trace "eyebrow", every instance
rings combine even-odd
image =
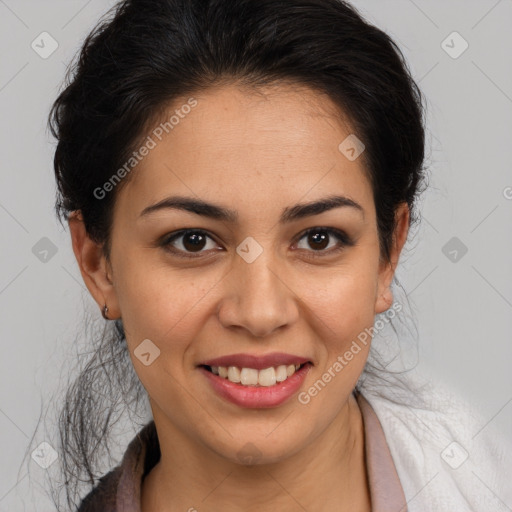
[[[184,210],[204,217],[208,217],[217,220],[233,223],[238,222],[238,212],[205,201],[184,196],[171,196],[145,208],[140,214],[138,218],[146,216],[151,213],[164,209]],[[279,221],[282,224],[289,223],[307,217],[317,215],[335,208],[345,207],[349,207],[360,212],[364,218],[364,209],[360,204],[345,196],[333,195],[318,200],[306,203],[300,203],[293,206],[284,208]]]

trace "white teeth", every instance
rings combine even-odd
[[[263,386],[268,387],[284,381],[291,376],[300,368],[300,364],[282,365],[259,370],[251,368],[240,368],[233,366],[228,367],[218,366],[211,366],[211,372],[223,378],[226,378],[232,382],[250,386]]]
[[[233,366],[229,366],[231,367],[228,367],[228,379],[231,381],[236,383],[240,382],[240,371],[237,367]]]
[[[277,367],[276,374],[276,380],[277,382],[281,382],[285,380],[288,376],[287,374],[286,365],[281,365]]]
[[[258,376],[258,384],[261,386],[271,386],[275,384],[276,382],[276,373],[274,367],[269,367],[271,368],[264,369],[259,371]]]
[[[240,383],[244,385],[254,385],[258,384],[258,370],[254,369],[246,368],[242,368],[240,372]]]

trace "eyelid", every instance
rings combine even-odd
[[[323,226],[316,226],[307,229],[297,236],[297,242],[311,233],[318,232],[326,232],[331,235],[335,235],[339,240],[348,245],[353,244],[352,240],[346,232],[340,229]],[[322,252],[321,250],[316,252]]]
[[[320,232],[326,232],[330,236],[334,235],[339,241],[338,246],[327,250],[320,250],[316,251],[312,250],[305,250],[310,255],[306,256],[311,259],[318,258],[327,258],[340,252],[346,248],[354,246],[355,244],[354,240],[343,230],[331,227],[323,226],[316,226],[307,229],[299,235],[298,235],[296,243],[311,233]]]
[[[314,226],[303,231],[295,238],[294,246],[301,240],[312,232],[325,232],[332,236],[334,235],[339,241],[339,246],[328,250],[304,250],[310,254],[309,258],[327,257],[342,250],[347,247],[355,245],[354,240],[343,230],[331,227],[323,226]],[[217,243],[214,237],[206,230],[198,228],[185,228],[165,235],[159,240],[158,245],[163,247],[167,251],[176,256],[190,259],[201,258],[203,253],[208,251],[200,251],[196,253],[188,253],[179,249],[171,248],[171,243],[182,236],[189,234],[197,233],[203,235]]]
[[[203,235],[217,243],[215,239],[207,230],[196,228],[185,228],[165,235],[159,240],[158,245],[162,247],[167,251],[173,255],[178,257],[185,258],[189,259],[200,258],[205,251],[203,251],[196,253],[188,253],[179,249],[172,248],[171,243],[183,236],[188,234],[192,234],[197,233]]]

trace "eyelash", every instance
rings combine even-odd
[[[332,235],[340,241],[339,246],[333,249],[327,250],[324,249],[316,251],[306,251],[313,253],[307,257],[313,259],[331,256],[338,253],[346,248],[354,245],[353,240],[344,232],[335,228],[315,227],[307,230],[298,238],[297,242],[298,242],[312,233],[323,232],[321,233],[326,233],[330,236]],[[191,234],[202,234],[213,240],[213,239],[206,231],[197,229],[184,229],[166,236],[159,245],[163,247],[167,251],[180,258],[194,259],[202,257],[200,252],[193,256],[189,255],[184,251],[171,248],[170,244],[180,237]]]

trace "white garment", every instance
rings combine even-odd
[[[409,512],[512,512],[512,445],[510,437],[499,431],[465,402],[461,397],[450,391],[446,384],[434,383],[414,370],[400,376],[400,380],[410,392],[409,400],[412,405],[403,405],[404,400],[396,398],[397,403],[392,402],[397,388],[383,385],[374,375],[365,375],[358,387],[373,408],[380,421],[403,488]]]

